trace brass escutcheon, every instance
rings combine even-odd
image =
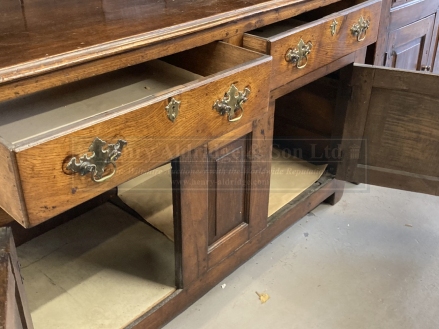
[[[167,113],[167,116],[170,121],[175,122],[176,119],[179,113],[180,101],[175,100],[173,97],[169,102],[165,109]]]
[[[114,144],[109,144],[97,137],[93,141],[88,150],[93,154],[90,156],[83,154],[77,163],[76,157],[72,157],[67,165],[67,169],[75,173],[78,173],[82,176],[92,172],[91,178],[95,182],[102,182],[112,177],[116,172],[117,167],[115,162],[121,155],[122,150],[128,143],[124,140],[120,139]],[[111,165],[113,169],[111,173],[103,177],[105,170],[108,165]]]
[[[356,36],[358,42],[363,41],[366,37],[366,32],[370,25],[370,21],[369,19],[365,19],[363,18],[365,17],[361,16],[358,22],[353,25],[351,29],[351,33],[355,36]]]
[[[234,84],[232,84],[228,91],[227,91],[222,99],[215,102],[212,108],[217,111],[221,115],[227,114],[228,120],[229,122],[233,122],[237,121],[241,119],[243,115],[243,111],[242,105],[248,100],[248,96],[250,93],[250,88],[246,87],[243,92],[240,92]],[[236,115],[237,111],[240,111],[239,115]]]
[[[331,35],[334,36],[336,34],[336,30],[338,23],[336,19],[335,18],[330,26]]]
[[[304,68],[307,64],[308,60],[308,56],[310,53],[313,45],[310,41],[305,44],[305,43],[302,38],[301,38],[297,46],[293,49],[289,48],[285,56],[285,60],[294,64],[295,64],[296,68],[300,69]]]

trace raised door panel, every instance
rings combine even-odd
[[[246,189],[246,174],[248,171],[248,156],[247,158],[249,140],[248,136],[244,136],[209,155],[209,191],[210,195],[209,202],[209,246],[230,231],[240,225],[248,223],[248,213],[247,209],[248,199],[248,194],[245,193]]]
[[[418,70],[425,69],[428,65],[428,59],[434,23],[434,14],[428,17],[411,24],[390,32],[388,41],[388,45],[386,55],[386,66],[389,67],[401,69]]]
[[[358,65],[353,68],[352,95],[347,107],[342,146],[343,162],[338,166],[337,178],[346,180],[437,195],[439,191],[439,115],[439,95],[437,87],[439,83],[439,76],[431,74]]]
[[[389,66],[396,68],[399,68],[415,70],[419,70],[422,60],[422,39],[417,39],[406,45],[400,48],[395,49],[392,56],[393,60]]]
[[[273,129],[273,114],[274,106],[271,106],[269,113],[249,125],[243,127],[234,132],[208,144],[209,179],[208,214],[208,267],[211,268],[224,259],[267,226],[271,150]]]

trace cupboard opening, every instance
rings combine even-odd
[[[284,207],[290,204],[304,192],[317,189],[327,181],[333,179],[336,167],[342,156],[337,144],[333,142],[336,127],[335,112],[339,82],[339,70],[276,99],[275,105],[273,147],[270,188],[269,216],[273,215]]]
[[[173,209],[171,183],[171,166],[167,164],[126,183],[119,187],[119,198],[137,212],[130,212],[113,202],[108,202],[22,245],[17,248],[23,280],[33,322],[35,328],[74,328],[108,326],[123,327],[149,310],[177,290],[175,251],[173,237],[168,237],[160,231],[173,232]],[[172,226],[163,228],[160,223],[165,223]]]

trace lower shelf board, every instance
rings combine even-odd
[[[35,329],[117,328],[123,327],[150,309],[175,291],[175,269],[174,244],[160,233],[111,204],[107,203],[79,217],[18,247],[18,253],[26,292]]]
[[[289,202],[269,218],[267,227],[253,237],[246,243],[239,248],[229,257],[218,263],[215,267],[203,274],[195,281],[183,289],[178,291],[152,311],[135,320],[128,328],[146,328],[151,329],[160,328],[198,299],[209,290],[221,282],[223,282],[225,277],[235,270],[290,226],[298,221],[320,204],[332,196],[342,188],[339,181],[335,180],[332,175],[325,173],[322,177],[309,188],[293,200]]]
[[[270,188],[269,203],[268,216],[270,216],[276,212],[289,202],[298,196],[309,188],[324,174],[327,164],[317,165],[312,164],[306,161],[293,156],[273,147],[273,151],[271,167]]]

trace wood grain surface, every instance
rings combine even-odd
[[[20,187],[18,172],[16,162],[15,154],[4,144],[8,144],[0,136],[0,184],[1,188],[0,197],[0,207],[19,222],[23,225],[28,225],[25,207],[23,204],[23,199]]]
[[[420,71],[422,67],[428,65],[430,56],[430,47],[432,38],[435,19],[435,15],[430,15],[430,16],[393,31],[388,34],[388,42],[386,50],[386,61],[385,66],[399,69],[416,70]]]
[[[0,328],[33,329],[32,321],[24,289],[22,277],[20,273],[20,267],[14,242],[10,228],[0,228]]]
[[[0,226],[2,227],[14,221],[14,219],[10,216],[2,209],[0,207]]]
[[[98,0],[48,3],[42,0],[18,3],[8,0],[0,22],[0,100],[5,100],[139,63],[219,40],[225,39],[270,23],[297,15],[306,11],[341,0],[258,0],[246,1],[242,0],[198,1],[185,0],[172,2],[166,0],[141,2],[137,0],[122,1],[113,0],[102,2]]]
[[[418,1],[411,1],[407,3],[403,6],[399,6],[394,8],[390,10],[390,15],[389,20],[386,26],[387,31],[392,31],[401,27],[405,26],[425,17],[437,11],[439,4],[439,0],[422,0]]]
[[[178,88],[171,93],[162,95],[136,107],[114,112],[112,115],[106,114],[96,120],[91,124],[72,127],[70,131],[63,128],[58,135],[48,135],[46,140],[36,140],[31,146],[23,144],[23,149],[17,148],[17,157],[23,192],[29,215],[30,226],[35,225],[122,183],[162,164],[210,140],[248,123],[267,111],[268,97],[268,81],[271,62],[270,57],[263,57]],[[122,156],[117,162],[117,173],[111,180],[98,184],[93,182],[89,176],[71,175],[65,173],[66,162],[73,156],[77,156],[86,152],[96,136],[110,143],[115,142],[120,138],[128,141],[128,145],[123,151]],[[248,86],[252,91],[244,107],[244,114],[241,120],[236,122],[228,122],[227,117],[219,115],[212,107],[215,101],[222,98],[233,82],[241,91]],[[167,118],[165,108],[171,96],[181,101],[180,114],[174,123]],[[227,47],[237,48],[228,44]]]
[[[233,229],[242,223],[247,223],[249,219],[248,209],[247,206],[249,193],[246,193],[247,189],[246,175],[249,170],[249,162],[248,155],[249,141],[248,136],[244,136],[233,141],[229,141],[228,145],[209,153],[209,196],[208,200],[209,214],[209,245],[213,244]]]
[[[243,46],[262,51],[269,49],[267,53],[273,56],[273,67],[270,88],[272,90],[328,64],[346,55],[375,42],[379,26],[379,17],[381,9],[381,1],[371,0],[356,6],[309,23],[300,26],[268,38],[265,37],[266,45],[263,44],[263,38],[248,33],[244,34]],[[299,69],[285,60],[285,56],[288,50],[296,47],[301,38],[305,43],[312,42],[312,48],[305,68]],[[361,16],[370,20],[370,26],[367,32],[365,40],[358,42],[356,37],[352,35],[351,30],[352,25],[357,23]],[[334,36],[331,35],[330,26],[334,19],[338,21],[337,30]]]
[[[352,181],[437,195],[439,190],[439,171],[437,165],[439,158],[439,117],[437,111],[439,104],[439,98],[437,92],[437,86],[439,82],[439,76],[399,70],[364,66],[355,66],[353,73],[353,96],[347,110],[345,128],[343,138],[342,150],[345,155],[343,163],[338,169],[338,177],[345,175],[345,179]]]

